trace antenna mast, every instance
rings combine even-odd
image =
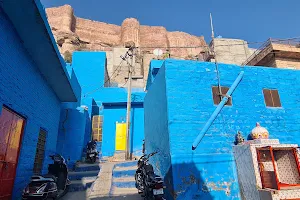
[[[218,86],[220,101],[222,101],[222,96],[223,96],[221,88],[220,80],[220,76],[219,71],[217,59],[215,49],[214,33],[213,21],[212,19],[212,15],[210,12],[210,20],[212,35],[211,34],[212,40],[211,45],[212,43],[212,48],[211,48],[213,53],[215,64],[216,71],[218,82]]]
[[[212,34],[211,36],[213,41],[214,38],[214,29],[213,24],[212,15],[210,12],[210,22]]]

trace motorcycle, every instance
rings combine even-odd
[[[154,152],[148,155],[144,154],[138,161],[138,168],[136,171],[135,175],[136,187],[144,199],[148,200],[152,199],[157,200],[164,200],[164,185],[163,178],[159,176],[155,175],[154,170],[152,165],[148,162],[150,157],[154,156],[158,152]]]
[[[60,155],[56,154],[57,155],[51,155],[50,157],[54,162],[53,164],[49,164],[48,169],[48,174],[44,175],[35,175],[31,177],[31,181],[26,187],[23,191],[22,195],[22,199],[26,200],[35,199],[43,200],[44,199],[54,199],[62,197],[67,191],[69,184],[70,186],[70,181],[68,178],[68,169],[64,158]]]
[[[95,163],[97,159],[98,155],[98,152],[96,148],[97,147],[96,143],[89,142],[88,146],[87,144],[87,149],[86,160],[92,162],[90,163]]]

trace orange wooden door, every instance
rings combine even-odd
[[[4,107],[3,106],[0,116],[0,183],[1,187],[0,188],[0,199],[2,200],[7,199],[11,199],[14,182],[18,160],[19,153],[22,135],[23,129],[25,122],[24,118],[13,112]]]

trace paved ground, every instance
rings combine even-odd
[[[81,200],[122,200],[126,199],[129,200],[142,200],[141,196],[137,193],[137,189],[133,188],[118,188],[112,187],[112,175],[115,162],[107,162],[101,164],[101,169],[98,175],[98,177],[94,183],[91,188],[86,191],[76,192],[71,192],[66,194],[62,199],[63,200],[74,200],[72,199]]]
[[[118,196],[108,196],[96,197],[90,198],[86,193],[86,191],[81,191],[83,192],[74,192],[68,193],[64,198],[63,196],[63,200],[142,200],[142,199],[139,194],[120,195]]]

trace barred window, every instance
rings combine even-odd
[[[34,164],[34,168],[33,170],[34,174],[40,174],[43,166],[43,164],[45,153],[45,145],[46,141],[47,133],[45,130],[41,129],[40,130],[37,144],[36,151],[35,160]]]
[[[94,117],[93,115],[92,126],[93,139],[97,139],[98,142],[102,142],[102,132],[103,120],[103,116],[99,115],[95,115]]]

